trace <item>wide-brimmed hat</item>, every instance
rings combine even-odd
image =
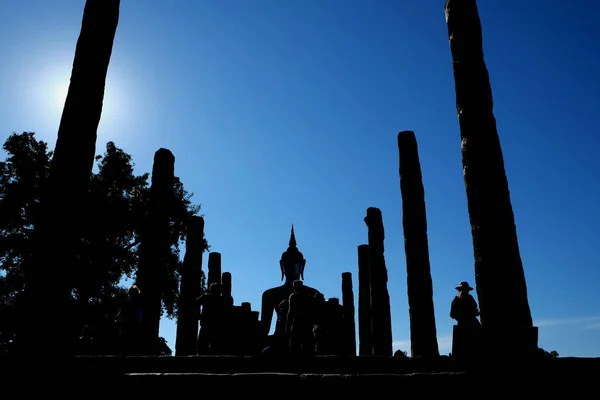
[[[468,282],[464,281],[463,282],[459,282],[461,283],[456,287],[456,290],[460,291],[467,290],[473,290],[473,288],[469,286]]]

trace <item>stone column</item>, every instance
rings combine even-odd
[[[222,273],[221,272],[221,253],[216,252],[209,253],[208,265],[208,269],[207,288],[208,289],[212,283],[216,283],[221,284]]]
[[[222,295],[227,297],[231,297],[232,289],[232,276],[230,272],[224,272],[223,271],[221,280],[222,290]]]
[[[198,328],[198,308],[196,304],[196,300],[201,294],[202,257],[204,249],[204,219],[200,216],[193,216],[189,224],[186,241],[186,251],[181,272],[180,271],[181,278],[178,308],[176,345],[176,356],[196,355]]]
[[[373,355],[393,356],[391,322],[390,301],[387,286],[388,278],[384,255],[384,239],[385,237],[381,209],[370,207],[364,220],[368,228],[369,256],[369,270],[371,289],[371,307],[372,329]]]
[[[68,355],[74,350],[74,339],[78,333],[69,328],[73,316],[70,309],[73,280],[81,266],[73,250],[80,238],[82,220],[86,221],[85,214],[95,212],[88,207],[87,196],[96,148],[97,130],[101,116],[107,72],[111,57],[114,39],[119,18],[120,0],[93,1],[89,0],[85,4],[80,32],[75,51],[69,88],[63,110],[52,160],[47,189],[41,196],[40,217],[35,226],[32,260],[25,265],[26,288],[23,315],[20,319],[16,341],[18,351],[22,353]]]
[[[352,275],[349,271],[342,273],[342,297],[344,317],[344,354],[356,356],[356,339],[355,316],[354,293],[353,294]]]
[[[162,296],[161,279],[165,276],[171,249],[169,234],[170,227],[169,222],[173,199],[174,166],[175,158],[169,150],[162,148],[155,153],[152,175],[152,182],[150,192],[149,207],[140,247],[140,260],[136,278],[136,283],[140,289],[140,294],[143,308],[142,327],[142,338],[144,353],[153,355],[157,349],[162,303]]]
[[[223,272],[221,275],[221,288],[222,298],[226,305],[223,311],[223,333],[222,331],[223,348],[224,354],[236,354],[236,348],[241,344],[236,342],[236,336],[238,336],[240,332],[236,332],[236,330],[242,330],[246,329],[238,318],[239,318],[239,314],[235,313],[234,310],[232,292],[232,276],[230,272]]]
[[[456,102],[462,145],[462,161],[474,250],[476,287],[481,313],[481,321],[483,326],[502,333],[496,335],[492,347],[496,346],[496,354],[505,348],[512,354],[533,351],[537,346],[537,329],[533,328],[523,267],[518,244],[515,222],[504,165],[503,156],[493,112],[493,101],[488,71],[484,62],[481,25],[476,0],[449,0],[444,4],[452,57],[456,97]]]
[[[369,247],[366,243],[358,246],[358,317],[359,339],[359,355],[372,355],[373,351],[371,325],[371,310],[370,306],[371,296],[370,292],[371,290],[369,272]]]
[[[411,339],[411,357],[434,357],[439,356],[433,300],[433,287],[430,269],[430,264],[427,231],[425,196],[416,138],[413,131],[405,131],[398,134],[400,184],[402,200],[402,215],[406,260],[408,297]]]

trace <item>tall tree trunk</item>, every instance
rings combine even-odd
[[[526,283],[518,243],[515,223],[503,158],[494,115],[492,93],[487,69],[484,61],[481,26],[476,0],[446,0],[445,11],[453,64],[457,108],[462,144],[462,161],[474,249],[476,286],[481,312],[481,321],[484,326],[511,326],[532,327],[532,319],[528,301]]]
[[[406,259],[408,296],[411,338],[411,356],[416,357],[420,356],[431,357],[439,356],[433,298],[433,287],[430,268],[425,198],[417,142],[413,131],[405,131],[398,133],[400,187],[401,187],[404,240]]]
[[[81,228],[79,224],[86,220],[85,214],[94,211],[88,209],[86,198],[96,150],[97,129],[101,116],[106,78],[119,16],[120,0],[86,0],[80,34],[77,42],[69,88],[61,119],[47,187],[41,201],[42,210],[40,219],[35,228],[35,241],[31,264],[26,266],[26,295],[25,316],[18,340],[20,351],[47,354],[51,353],[68,354],[73,351],[73,338],[77,333],[70,330],[72,319],[70,304],[74,282],[80,270],[75,250],[79,245]]]

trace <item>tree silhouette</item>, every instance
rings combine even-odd
[[[110,343],[114,339],[116,314],[126,295],[122,285],[123,279],[133,277],[137,268],[140,234],[146,213],[149,195],[149,174],[135,175],[132,157],[109,141],[103,155],[96,156],[97,172],[92,172],[85,206],[87,210],[79,239],[73,249],[79,264],[73,277],[72,299],[77,330],[81,331],[84,327],[96,337],[95,343]],[[2,147],[7,155],[5,160],[0,162],[0,343],[8,342],[12,338],[25,287],[24,272],[25,264],[31,261],[33,228],[39,215],[40,196],[48,179],[52,155],[46,143],[36,139],[34,133],[11,134]],[[182,182],[177,177],[174,183],[175,205],[170,220],[171,252],[169,266],[163,280],[163,304],[166,317],[173,318],[177,313],[177,299],[179,290],[180,246],[184,240],[190,217],[198,213],[201,206],[192,204],[192,194],[186,191]],[[55,233],[60,236],[60,226]],[[209,247],[205,239],[205,251]]]
[[[24,274],[25,263],[29,262],[32,251],[33,229],[34,223],[40,212],[39,201],[43,188],[47,180],[51,156],[46,144],[35,139],[33,133],[24,133],[20,135],[12,134],[3,145],[3,149],[7,154],[5,161],[0,162],[0,342],[5,343],[12,339],[18,310],[23,301],[25,281]]]
[[[396,350],[394,353],[394,357],[405,358],[409,357],[408,356],[407,352],[402,350]]]
[[[559,357],[559,353],[557,351],[553,350],[549,352],[543,349],[538,347],[538,355],[544,358],[552,359],[557,358]]]

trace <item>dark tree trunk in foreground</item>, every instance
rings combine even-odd
[[[413,131],[405,131],[398,134],[400,184],[402,200],[402,210],[405,252],[406,256],[407,280],[411,340],[411,357],[417,357],[421,356],[428,357],[439,356],[433,298],[433,287],[430,269],[429,249],[428,244],[425,196],[416,138]]]
[[[88,209],[86,198],[96,150],[97,129],[101,116],[106,78],[119,16],[120,0],[88,0],[85,5],[80,33],[76,47],[70,83],[61,119],[51,167],[47,189],[42,199],[42,215],[36,225],[34,249],[31,262],[26,267],[26,305],[22,328],[17,338],[19,351],[46,354],[52,353],[69,354],[74,350],[72,340],[79,332],[72,332],[69,327],[72,317],[69,306],[74,279],[80,270],[74,249],[78,246],[80,228],[79,223],[86,220],[85,215],[94,211]]]
[[[156,354],[158,347],[160,319],[162,312],[162,296],[163,292],[162,281],[167,274],[168,263],[171,252],[169,225],[171,212],[174,201],[174,170],[175,158],[171,151],[162,148],[155,152],[152,174],[152,182],[150,192],[149,207],[140,247],[140,258],[136,281],[141,293],[141,300],[143,308],[142,325],[142,340],[144,354]]]
[[[445,10],[453,64],[457,107],[462,143],[462,161],[474,249],[476,285],[487,351],[497,354],[534,354],[537,349],[537,328],[533,327],[524,272],[518,244],[515,222],[501,148],[493,112],[493,102],[489,76],[483,57],[481,27],[476,0],[447,0]]]
[[[371,296],[370,291],[369,262],[369,247],[366,243],[358,246],[358,319],[359,341],[359,355],[373,355],[372,336],[371,311],[370,307]]]
[[[189,226],[186,241],[186,249],[181,274],[180,292],[179,296],[177,326],[176,349],[176,356],[197,355],[196,351],[198,330],[198,312],[196,304],[196,300],[201,294],[202,257],[204,249],[204,219],[199,216],[192,216]]]
[[[388,280],[387,271],[384,254],[384,241],[385,237],[381,211],[378,208],[370,207],[364,220],[368,228],[369,256],[369,270],[371,289],[371,312],[373,355],[388,356],[392,356],[393,351],[392,340],[391,321],[390,300],[387,285]]]

